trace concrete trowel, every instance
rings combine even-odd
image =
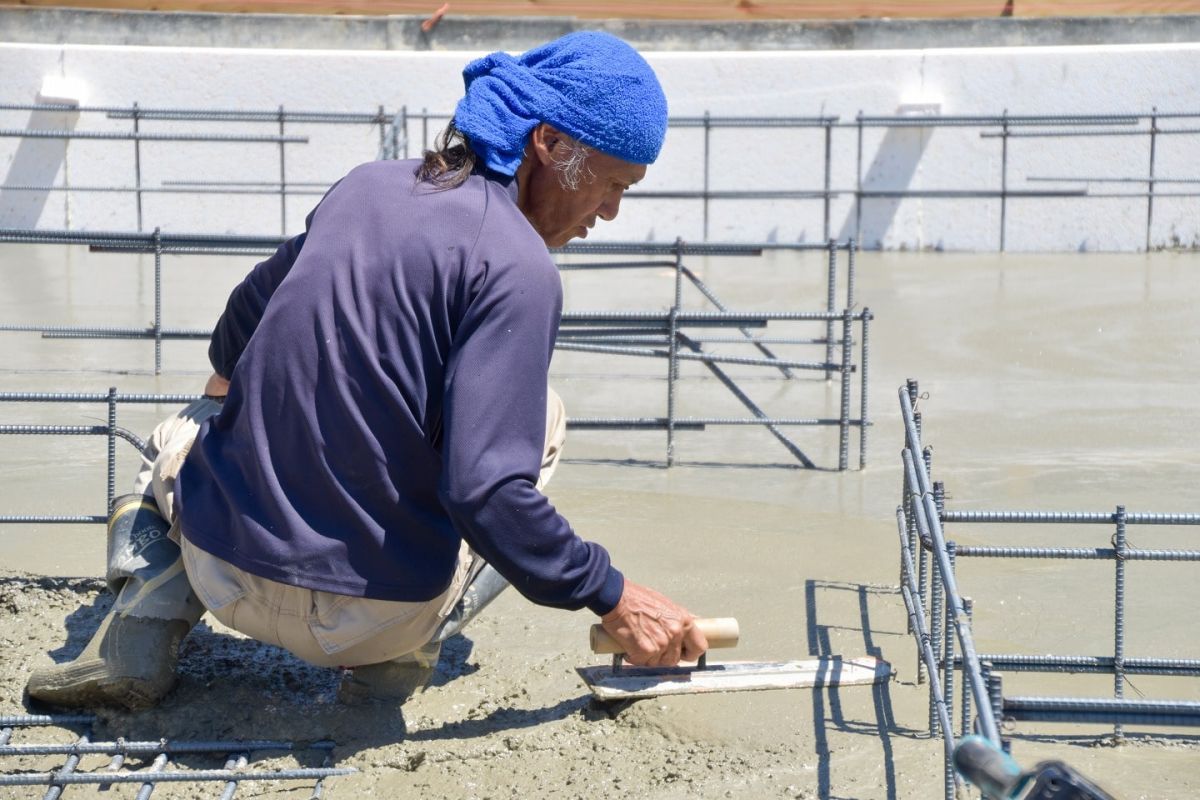
[[[598,701],[613,702],[668,695],[876,684],[886,680],[893,674],[888,662],[869,656],[848,659],[836,655],[807,660],[764,662],[743,661],[708,664],[707,653],[694,664],[685,664],[675,667],[644,667],[625,664],[621,646],[597,624],[590,629],[590,645],[593,653],[612,656],[611,664],[576,668],[578,672]],[[710,649],[733,648],[739,643],[740,632],[737,620],[732,618],[709,618],[694,621],[707,638]]]

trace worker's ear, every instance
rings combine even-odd
[[[557,150],[565,144],[565,136],[555,128],[547,123],[539,123],[531,133],[530,142],[534,155],[542,165],[553,165],[556,161]]]

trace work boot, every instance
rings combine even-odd
[[[441,642],[430,642],[416,651],[389,661],[356,667],[344,671],[337,693],[338,699],[346,705],[359,706],[373,701],[402,704],[415,694],[424,690],[430,682],[439,659],[441,648]]]
[[[338,691],[338,699],[348,705],[360,705],[372,700],[401,704],[426,687],[431,679],[439,659],[442,642],[458,633],[510,584],[489,564],[476,554],[463,594],[439,626],[428,643],[416,651],[393,660],[349,669],[343,675]]]
[[[116,596],[113,606],[86,647],[74,661],[34,670],[26,686],[29,697],[56,705],[82,708],[112,704],[134,710],[155,706],[173,687],[180,643],[205,611],[188,582],[179,546],[168,538],[169,526],[149,495],[126,495],[115,499],[108,523],[108,585]]]
[[[431,640],[440,643],[450,638],[458,633],[505,589],[509,586],[509,582],[489,564],[476,555],[472,570],[474,574],[468,577],[468,584],[462,596],[451,611],[442,622]]]

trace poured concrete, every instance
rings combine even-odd
[[[928,738],[926,689],[915,685],[915,650],[896,588],[898,556],[894,514],[900,491],[897,389],[908,376],[921,379],[926,442],[934,446],[934,478],[946,482],[951,509],[1200,511],[1197,418],[1200,284],[1197,255],[1030,257],[868,254],[859,259],[858,296],[874,312],[870,457],[866,472],[804,471],[766,432],[746,428],[679,434],[677,467],[664,470],[661,433],[575,433],[548,493],[581,534],[605,543],[626,575],[661,589],[702,615],[739,617],[743,644],[721,658],[785,660],[826,654],[877,655],[894,663],[899,679],[884,687],[672,698],[609,713],[591,706],[572,668],[593,661],[585,646],[590,615],[537,608],[510,592],[447,650],[434,687],[402,710],[346,711],[332,697],[337,676],[219,630],[210,619],[184,645],[181,687],[152,715],[105,714],[98,735],[139,737],[336,739],[338,761],[363,773],[329,782],[329,796],[748,798],[781,797],[925,798],[941,796],[941,744]],[[79,651],[109,599],[97,593],[105,546],[100,526],[0,527],[0,647],[0,709],[16,710],[30,669]],[[1112,563],[989,560],[961,564],[959,587],[976,601],[976,635],[981,652],[1111,654]],[[148,261],[63,248],[0,246],[0,322],[141,324],[152,316]],[[165,344],[163,376],[151,375],[152,345],[146,342],[58,341],[5,332],[0,390],[198,392],[207,371],[202,343]],[[1124,798],[1192,798],[1200,789],[1200,753],[1185,731],[1132,731],[1125,747],[1094,747],[1105,728],[1020,724],[1010,730],[1021,762],[1063,757]],[[5,437],[0,464],[0,513],[99,513],[104,494],[103,439]],[[1200,586],[1194,564],[1130,564],[1127,655],[1200,658]],[[551,378],[574,415],[660,415],[665,409],[664,364],[653,361],[559,352]],[[823,305],[823,255],[690,262],[731,308],[816,309]],[[165,319],[173,327],[209,326],[247,262],[192,257],[166,259]],[[671,302],[670,274],[651,272],[565,275],[567,310],[662,308]],[[744,390],[774,414],[836,416],[837,386],[808,374],[789,382],[769,373],[737,369]],[[1105,527],[948,527],[959,542],[1104,547],[1113,533]],[[742,415],[736,401],[696,366],[684,366],[680,390],[683,415]],[[1111,694],[1113,679],[1011,675],[1008,694]],[[104,408],[4,404],[3,423],[103,422]],[[1134,677],[1126,696],[1200,700],[1200,680]],[[1129,539],[1138,548],[1196,548],[1198,529],[1130,528]],[[804,429],[795,440],[822,467],[836,466],[836,431]],[[169,409],[122,407],[121,423],[144,435]],[[121,443],[121,487],[132,471],[132,449]],[[283,796],[280,789],[245,786],[243,796]],[[778,348],[781,355],[816,359],[814,348]],[[166,785],[155,796],[192,796]],[[719,352],[749,354],[745,347],[722,345]]]

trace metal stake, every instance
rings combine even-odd
[[[1157,107],[1153,107],[1150,118],[1149,141],[1149,180],[1147,190],[1147,216],[1145,250],[1149,252],[1151,248],[1151,231],[1152,227],[1155,181],[1156,141],[1158,132],[1157,123]]]
[[[1116,531],[1114,538],[1115,559],[1114,630],[1114,697],[1121,700],[1124,696],[1125,671],[1124,666],[1125,640],[1125,573],[1126,541],[1126,507],[1118,504],[1115,515]],[[1118,742],[1123,741],[1123,726],[1117,723],[1114,727],[1114,739]]]
[[[155,375],[161,374],[162,326],[162,244],[161,229],[156,227],[154,233],[154,300],[155,310],[154,314],[155,370]]]
[[[138,103],[134,102],[132,106],[132,122],[134,135],[134,154],[137,226],[139,232],[143,231],[143,212],[142,181],[140,137],[140,116]]]
[[[287,232],[286,187],[286,162],[284,137],[285,131],[285,115],[284,106],[280,105],[278,110],[279,150],[280,186],[279,190],[281,222],[280,234],[286,236]]]

